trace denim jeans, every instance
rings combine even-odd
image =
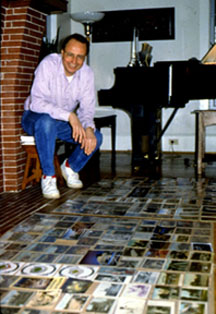
[[[42,113],[37,113],[30,111],[24,111],[22,118],[22,126],[25,132],[29,135],[34,136],[37,150],[39,156],[41,167],[43,174],[50,176],[55,175],[54,159],[55,147],[56,143],[56,139],[75,144],[76,146],[72,153],[68,158],[69,165],[75,172],[79,172],[85,165],[92,156],[99,148],[102,143],[102,134],[97,130],[95,130],[95,135],[97,140],[97,144],[95,149],[90,155],[86,155],[78,142],[75,142],[72,136],[72,129],[69,122],[58,120],[52,118],[47,114]]]

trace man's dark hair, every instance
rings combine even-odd
[[[61,50],[65,50],[65,48],[68,42],[72,39],[74,39],[86,45],[86,55],[88,55],[89,51],[89,42],[85,37],[80,34],[76,33],[73,34],[68,36],[63,40],[61,47]]]

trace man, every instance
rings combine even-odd
[[[44,58],[36,69],[34,81],[31,90],[30,95],[26,100],[24,106],[24,111],[22,119],[22,127],[27,134],[34,136],[37,150],[39,156],[41,167],[43,173],[41,183],[42,193],[45,198],[54,199],[59,198],[60,194],[57,188],[54,164],[54,156],[56,139],[60,139],[66,142],[77,144],[71,155],[65,160],[61,166],[62,174],[69,188],[81,188],[83,185],[79,178],[78,173],[85,165],[102,143],[102,136],[100,132],[95,129],[94,118],[96,95],[95,97],[94,74],[90,67],[84,62],[89,50],[89,43],[82,35],[74,34],[67,37],[62,44],[61,54],[53,53]]]

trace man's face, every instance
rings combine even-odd
[[[61,50],[62,60],[66,76],[70,76],[74,74],[75,72],[81,68],[84,62],[86,55],[86,44],[80,42],[74,39],[71,39],[67,44],[65,48],[65,50]]]

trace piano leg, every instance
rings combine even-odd
[[[132,164],[135,168],[135,166],[141,166],[145,161],[150,160],[154,160],[158,153],[157,135],[158,121],[158,114],[157,109],[153,109],[145,107],[143,105],[136,105],[131,108],[131,123],[132,145]]]

